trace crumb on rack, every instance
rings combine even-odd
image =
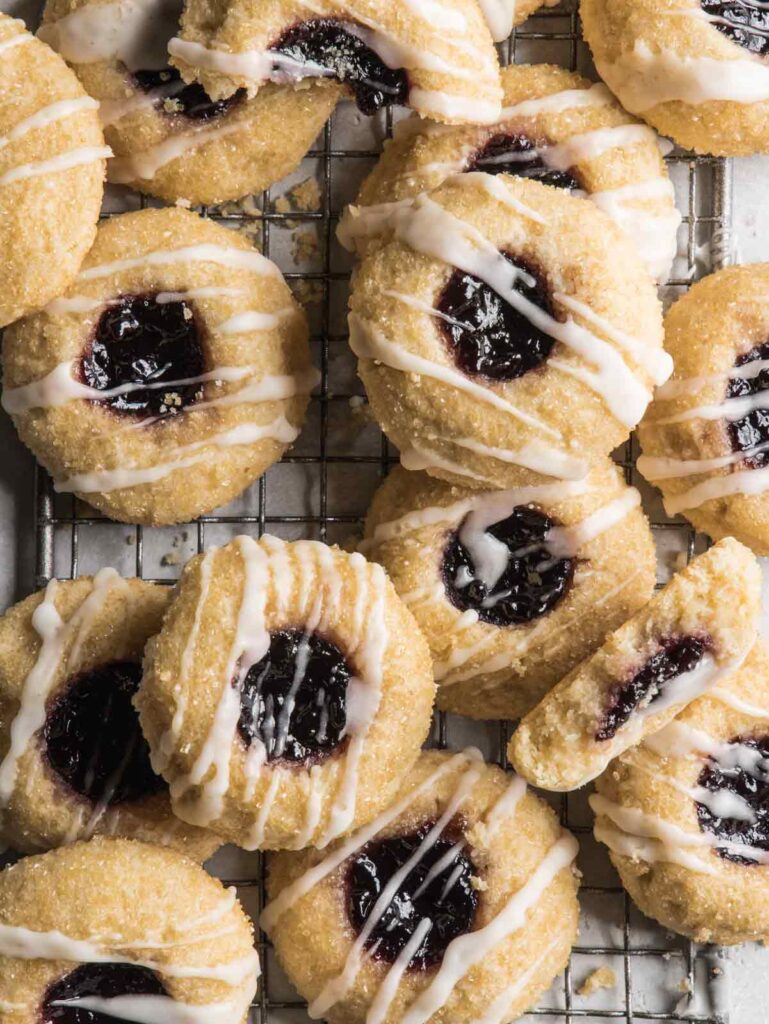
[[[322,304],[324,296],[324,289],[322,281],[314,280],[297,279],[291,281],[290,284],[295,297],[300,304],[305,307],[311,305],[318,305]]]
[[[310,263],[316,258],[319,252],[319,244],[316,231],[312,228],[308,228],[296,231],[293,237],[292,258],[294,262],[299,265]]]
[[[577,991],[580,996],[589,996],[600,990],[613,988],[617,982],[616,972],[609,966],[603,965],[592,971],[585,979],[580,986]]]
[[[181,561],[181,555],[176,551],[170,551],[163,554],[160,560],[161,567],[170,567],[179,565]]]
[[[322,203],[320,186],[315,178],[310,177],[297,184],[278,197],[274,203],[274,209],[278,214],[301,213],[310,213],[320,211]],[[293,228],[298,226],[299,221],[288,219],[285,222],[286,226]]]

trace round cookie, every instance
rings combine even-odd
[[[3,337],[4,407],[11,414],[21,437],[53,477],[56,490],[74,493],[115,520],[159,525],[189,520],[232,500],[271,466],[297,437],[317,373],[311,367],[306,319],[277,267],[254,250],[242,236],[182,209],[163,209],[127,214],[105,221],[73,287],[43,311],[14,325]]]
[[[336,1024],[397,1021],[403,1024],[503,1024],[527,1010],[566,964],[578,926],[577,882],[572,864],[579,848],[575,839],[561,829],[552,810],[518,779],[484,763],[478,751],[471,749],[455,755],[431,750],[423,754],[395,800],[377,820],[327,851],[272,854],[268,867],[268,904],[260,918],[291,981],[310,1003],[310,1014]]]
[[[769,152],[769,61],[769,40],[765,13],[760,4],[746,4],[739,0],[581,0],[580,10],[584,32],[598,72],[626,109],[641,117],[682,146],[695,152],[726,156],[746,155]]]
[[[204,1021],[208,1024],[245,1024],[256,989],[260,963],[253,944],[252,928],[234,894],[187,858],[156,846],[119,839],[99,838],[23,860],[0,873],[0,1003],[4,1024],[80,1024],[97,1019],[179,1021]],[[142,1017],[136,1004],[140,995]]]
[[[3,269],[3,285],[0,300],[0,327],[40,307],[67,288],[94,239],[102,199],[106,157],[111,154],[104,144],[95,101],[89,98],[65,63],[45,45],[25,30],[23,22],[0,13],[0,240],[0,264]]]
[[[240,93],[227,100],[212,102],[198,83],[185,85],[177,70],[168,65],[167,44],[178,28],[175,5],[154,2],[121,6],[117,34],[115,5],[94,0],[49,0],[39,34],[69,61],[88,94],[98,100],[106,139],[116,157],[108,163],[108,179],[175,203],[180,198],[194,205],[211,205],[261,191],[295,170],[321,131],[341,94],[341,86],[326,81],[323,88],[305,90],[269,85],[253,100]]]
[[[495,42],[502,42],[509,37],[514,27],[518,26],[542,7],[546,8],[556,6],[560,0],[479,0],[482,12]]]
[[[350,339],[375,417],[401,453],[402,464],[463,485],[505,488],[548,476],[581,480],[590,465],[625,440],[649,403],[653,385],[668,379],[671,362],[662,349],[662,315],[655,288],[635,252],[608,217],[590,204],[534,181],[479,173],[457,176],[398,212],[392,240],[371,246],[356,273],[351,301]]]
[[[726,538],[700,556],[675,576],[648,604],[608,638],[602,647],[557,684],[522,721],[509,743],[508,756],[517,771],[535,786],[556,791],[569,791],[588,783],[603,771],[611,760],[668,724],[685,707],[740,667],[755,642],[761,609],[761,572],[753,555],[733,538]]]
[[[144,677],[136,701],[156,767],[170,783],[173,808],[181,819],[206,827],[247,849],[300,849],[309,845],[321,846],[373,817],[387,803],[414,762],[429,729],[434,690],[429,651],[413,619],[397,597],[382,568],[352,554],[308,540],[289,543],[267,535],[257,541],[243,535],[225,547],[193,559],[185,569],[161,634],[148,645]]]
[[[679,715],[670,725],[615,761],[596,783],[598,794],[590,799],[596,815],[595,836],[606,844],[624,885],[643,913],[660,921],[664,927],[704,943],[730,944],[769,939],[769,651],[764,640],[759,640],[740,669]]]
[[[557,681],[599,646],[607,636],[649,600],[654,589],[656,561],[653,539],[636,490],[626,486],[617,467],[607,459],[584,481],[524,485],[501,492],[472,491],[396,467],[373,498],[361,550],[385,567],[397,590],[414,615],[432,650],[440,709],[483,719],[516,719],[531,709]],[[628,571],[628,551],[632,552],[632,570]]]
[[[533,179],[587,198],[610,216],[635,246],[654,278],[665,278],[677,251],[677,233],[681,218],[655,132],[626,114],[606,87],[555,65],[512,65],[501,70],[504,93],[502,117],[496,125],[447,128],[415,117],[398,122],[393,140],[387,141],[382,158],[361,187],[356,204],[346,209],[337,235],[347,248],[364,248],[370,235],[387,229],[389,219],[405,201],[439,186],[452,175],[476,171],[492,174],[504,173]]]
[[[492,123],[500,116],[501,98],[498,58],[477,0],[441,0],[440,18],[432,10],[406,0],[299,0],[261,0],[257,7],[246,0],[237,0],[214,9],[207,0],[186,0],[179,33],[167,46],[173,62],[186,82],[199,81],[211,97],[221,100],[244,88],[253,97],[268,81],[302,88],[330,78],[343,82],[362,113],[369,115],[394,104],[409,106],[420,114],[448,123]]]
[[[151,769],[149,751],[131,702],[138,687],[145,642],[161,628],[170,590],[138,579],[121,579],[113,569],[103,569],[96,577],[50,583],[45,590],[30,596],[0,617],[0,836],[15,850],[29,854],[100,834],[117,835],[170,846],[203,861],[222,845],[213,834],[184,824],[172,814],[166,785]]]
[[[769,555],[769,318],[765,300],[769,287],[769,264],[727,268],[700,281],[671,308],[665,320],[666,348],[676,364],[673,378],[657,391],[638,432],[643,452],[636,465],[640,472],[662,490],[666,510],[671,516],[682,512],[696,528],[717,539],[731,534],[761,555]]]

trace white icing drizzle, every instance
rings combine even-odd
[[[517,213],[526,218],[541,225],[546,225],[547,221],[543,216],[510,193],[509,189],[501,178],[478,171],[470,171],[451,176],[449,180],[463,184],[473,184],[479,187],[493,198],[512,209]]]
[[[763,389],[753,394],[749,395],[726,398],[720,403],[698,406],[673,416],[656,419],[651,422],[662,425],[685,422],[697,419],[714,420],[723,419],[730,422],[740,419],[754,411],[769,408],[769,389]]]
[[[169,996],[135,995],[125,995],[108,998],[89,996],[54,1001],[51,1005],[92,1011],[98,1014],[138,1024],[230,1024],[238,1019],[244,1010],[245,1002],[235,1001],[201,1004],[180,1003]]]
[[[707,479],[678,494],[667,494],[662,498],[667,515],[673,516],[690,509],[699,507],[708,501],[728,497],[735,494],[752,495],[763,494],[769,487],[769,468],[739,470]],[[637,468],[646,478],[653,482],[660,480],[707,473],[738,464],[750,456],[766,449],[769,445],[765,443],[751,450],[711,459],[683,460],[662,457],[640,456],[637,462]]]
[[[405,4],[415,16],[431,25],[440,24],[441,28],[448,32],[464,33],[468,27],[466,15],[462,11],[448,4],[439,2],[439,0],[404,0]]]
[[[579,523],[569,527],[555,526],[549,532],[546,539],[547,550],[553,558],[574,558],[582,547],[619,523],[634,509],[641,505],[641,494],[634,488],[630,487],[619,497],[608,503]]]
[[[272,312],[249,310],[240,312],[232,316],[215,328],[216,333],[227,335],[232,335],[256,331],[262,331],[276,329],[282,321],[296,317],[296,308],[292,306],[287,306]]]
[[[275,264],[261,254],[251,249],[246,250],[209,243],[202,243],[175,249],[151,251],[138,257],[128,258],[89,268],[80,272],[77,280],[82,281],[102,279],[131,269],[143,269],[153,266],[171,265],[190,262],[207,262],[233,269],[253,272],[261,276],[279,276],[280,272]]]
[[[549,943],[539,956],[534,959],[522,974],[512,983],[502,991],[490,1005],[482,1017],[477,1020],[474,1024],[507,1024],[511,1017],[510,1008],[532,979],[543,966],[561,943],[562,939],[558,936]]]
[[[577,457],[539,441],[526,443],[520,449],[512,450],[486,445],[469,437],[450,437],[436,436],[429,439],[462,448],[487,458],[507,464],[517,465],[529,469],[542,475],[573,481],[582,480],[590,472],[588,463]],[[461,475],[467,475],[467,470],[463,468]]]
[[[94,110],[98,108],[98,102],[90,97],[83,97],[59,101],[45,106],[16,124],[4,137],[0,137],[0,150],[22,138],[32,131],[40,129],[68,118],[84,110]]]
[[[759,706],[746,701],[730,690],[724,687],[714,687],[708,692],[710,697],[751,717],[764,718],[769,720],[769,708]]]
[[[85,146],[72,149],[48,159],[21,165],[11,168],[0,176],[0,186],[5,186],[44,175],[57,173],[104,160],[112,156],[112,150],[108,147]]]
[[[516,0],[480,0],[480,5],[494,42],[502,42],[509,37],[512,31],[515,19],[516,5]]]
[[[0,55],[4,54],[20,45],[27,44],[32,41],[32,36],[24,30],[24,23],[20,20],[14,19],[12,24],[22,29],[20,33],[0,41]]]
[[[695,754],[706,754],[724,770],[741,770],[760,779],[766,779],[769,774],[769,759],[765,758],[759,749],[746,743],[734,743],[715,739],[707,733],[683,722],[675,720],[662,729],[644,739],[644,746],[662,757],[685,757]]]
[[[503,108],[500,123],[516,118],[535,117],[542,114],[557,114],[568,110],[586,107],[601,107],[614,105],[616,101],[607,87],[602,83],[597,83],[586,89],[581,88],[561,90],[554,93],[526,100],[512,106]]]
[[[712,383],[721,383],[733,378],[744,379],[753,379],[769,368],[769,359],[759,359],[730,369],[721,373],[687,378],[670,380],[656,392],[656,397],[665,400],[698,393],[705,386]],[[760,294],[754,301],[765,302],[766,296]]]
[[[570,136],[559,143],[547,147],[541,152],[548,166],[558,170],[565,171],[585,161],[599,158],[614,149],[631,148],[636,145],[644,144],[656,146],[658,136],[649,126],[632,123],[626,123],[596,129]]]
[[[248,126],[243,122],[237,123],[225,123],[212,127],[177,133],[146,149],[134,151],[130,155],[113,159],[108,166],[108,180],[115,184],[128,184],[137,180],[152,180],[160,170],[189,152],[211,143],[216,142],[244,130]]]

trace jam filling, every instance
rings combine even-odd
[[[409,82],[406,70],[389,68],[375,52],[361,38],[342,23],[329,18],[318,18],[302,22],[287,30],[269,49],[309,68],[307,74],[321,75],[325,72],[350,86],[359,109],[365,114],[372,115],[384,107],[396,104],[406,105],[409,93]],[[279,62],[275,62],[273,78],[296,77]]]
[[[462,611],[475,610],[481,621],[498,626],[510,626],[532,621],[552,610],[565,595],[573,580],[575,561],[567,558],[556,559],[549,556],[545,544],[546,535],[557,524],[542,512],[527,506],[517,506],[507,518],[488,527],[484,532],[505,546],[508,552],[506,568],[494,585],[489,587],[480,579],[471,552],[460,541],[461,527],[451,535],[444,551],[441,571],[446,594],[453,605]]]
[[[736,421],[727,421],[727,428],[732,448],[736,452],[751,450],[760,445],[769,442],[769,392],[766,407],[752,411],[746,416]],[[750,396],[762,391],[769,391],[769,367],[750,378],[731,378],[728,383],[726,397],[731,398]],[[744,366],[759,360],[769,360],[769,343],[764,343],[738,358],[736,366]],[[769,464],[769,449],[750,456],[744,460],[744,465],[749,468],[761,468]]]
[[[542,331],[485,283],[475,277],[457,269],[453,271],[436,304],[441,317],[436,319],[437,326],[457,365],[469,377],[482,377],[493,382],[504,382],[518,378],[542,364],[549,356],[554,345],[554,339]],[[507,254],[501,254],[511,265],[511,283],[516,292],[552,317],[553,313],[549,290],[542,278],[522,261]]]
[[[471,930],[478,902],[478,893],[471,883],[475,871],[470,860],[460,849],[449,859],[448,854],[458,841],[458,836],[447,837],[445,832],[420,858],[400,885],[396,893],[366,939],[365,946],[373,959],[393,963],[411,939],[422,921],[427,920],[432,924],[407,966],[412,970],[427,970],[440,962],[449,944],[457,937]],[[348,870],[348,915],[353,928],[360,933],[382,892],[392,877],[410,858],[434,824],[428,823],[408,835],[376,840],[365,846],[352,861]]]
[[[338,746],[343,736],[347,720],[347,689],[353,673],[340,650],[332,643],[317,635],[287,628],[272,633],[269,652],[248,670],[240,690],[241,711],[238,730],[247,747],[257,738],[265,745],[268,761],[316,762],[331,754]]]
[[[743,807],[746,814],[737,818],[716,816],[712,808],[697,801],[696,807],[699,826],[719,839],[769,852],[769,735],[758,738],[733,738],[729,744],[737,744],[755,751],[755,759],[740,757],[742,764],[725,764],[711,756],[698,779],[698,785],[714,793],[723,792],[734,794],[738,799],[735,804]],[[722,858],[744,865],[755,865],[757,861],[724,847],[716,847],[716,851]]]
[[[73,1006],[56,1006],[57,1002],[75,999],[94,998],[109,999],[121,996],[146,995],[167,995],[166,989],[154,973],[146,968],[122,964],[84,964],[51,985],[45,994],[40,1017],[41,1024],[122,1024],[128,1024],[125,1018]]]
[[[639,706],[652,704],[661,697],[667,684],[678,677],[695,669],[712,646],[709,639],[696,636],[673,637],[663,637],[659,642],[659,649],[642,667],[626,681],[616,685],[610,695],[608,706],[604,713],[600,727],[594,737],[599,742],[611,739],[628,720]]]
[[[231,96],[220,100],[212,100],[199,83],[184,84],[178,69],[169,66],[161,70],[141,70],[133,72],[132,76],[139,88],[146,93],[162,89],[167,98],[158,100],[157,109],[172,115],[180,115],[194,122],[207,122],[222,116],[243,100],[247,94],[244,89],[239,90]]]
[[[77,676],[49,707],[43,731],[45,755],[50,766],[71,789],[92,803],[112,805],[134,801],[162,790],[166,784],[152,771],[148,746],[140,728],[138,716],[131,702],[141,680],[142,670],[140,664],[116,661]]]
[[[548,167],[540,155],[541,147],[537,147],[524,133],[500,133],[490,138],[482,148],[475,153],[465,171],[479,171],[490,174],[498,174],[503,173],[535,180],[543,184],[569,190],[578,190],[580,186],[575,178],[567,171],[562,171]]]
[[[90,342],[81,360],[80,375],[84,383],[97,390],[110,392],[131,384],[132,388],[99,401],[119,413],[153,417],[173,416],[203,397],[204,384],[196,379],[206,372],[204,346],[193,308],[185,301],[159,302],[155,295],[126,295],[108,306],[100,317]]]
[[[769,54],[769,8],[747,0],[700,0],[701,9],[712,18],[712,25],[734,42],[756,55],[763,56]]]

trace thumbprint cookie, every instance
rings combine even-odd
[[[198,82],[184,83],[177,69],[170,67],[167,45],[178,29],[178,4],[163,5],[159,0],[133,4],[49,0],[39,34],[70,63],[88,94],[99,101],[102,126],[115,158],[108,163],[108,179],[173,202],[181,197],[194,205],[218,203],[261,191],[296,169],[323,127],[341,94],[341,85],[325,80],[322,88],[302,91],[270,84],[251,100],[242,89],[227,98],[213,102]]]
[[[383,569],[362,557],[312,541],[285,542],[269,535],[257,540],[243,535],[225,547],[193,559],[185,569],[160,635],[148,644],[144,677],[136,701],[156,769],[169,781],[174,812],[185,821],[209,828],[246,849],[299,849],[309,845],[321,846],[375,816],[392,796],[417,757],[429,729],[434,690],[429,651],[410,613],[398,598]]]
[[[105,221],[75,283],[65,295],[5,333],[3,348],[4,378],[3,406],[12,416],[21,437],[53,477],[56,490],[77,495],[112,518],[133,523],[159,524],[186,521],[233,499],[274,463],[297,437],[317,373],[311,368],[306,319],[276,266],[253,249],[244,237],[182,209],[163,209],[127,214]]]
[[[519,486],[502,491],[472,491],[396,467],[374,497],[361,550],[385,567],[397,590],[414,615],[432,650],[439,708],[478,718],[518,718],[531,709],[547,691],[652,597],[656,563],[653,539],[636,490],[626,486],[618,469],[607,459],[583,481],[562,481]]]
[[[557,6],[559,0],[479,0],[482,11],[494,41],[500,43],[509,37],[514,27],[519,25],[542,7],[550,7]]]
[[[671,364],[662,347],[662,313],[654,285],[633,248],[607,216],[593,206],[563,192],[520,177],[475,173],[454,177],[432,193],[420,196],[393,217],[393,238],[370,247],[355,276],[350,315],[350,340],[374,415],[400,452],[403,464],[456,483],[502,488],[520,485],[524,468],[535,481],[544,476],[581,480],[590,460],[601,459],[626,439],[647,408],[654,384],[668,379]]]
[[[598,72],[628,111],[641,117],[682,146],[696,152],[727,156],[769,152],[769,11],[764,3],[744,0],[581,0],[580,9],[584,32]]]
[[[122,839],[98,838],[23,860],[0,873],[0,1008],[4,1024],[83,1024],[115,1021],[142,1024],[245,1024],[259,975],[259,958],[253,946],[253,930],[232,889],[227,889],[193,862],[173,851]]]
[[[105,146],[97,112],[98,103],[87,95],[72,72],[52,50],[25,30],[24,23],[0,13],[0,224],[0,263],[3,269],[0,315],[0,327],[40,307],[69,287],[94,239],[102,199],[106,157],[112,154]]]
[[[203,861],[221,845],[213,834],[184,824],[172,815],[167,786],[151,769],[149,751],[132,704],[140,680],[144,643],[160,629],[170,590],[136,579],[121,579],[113,569],[104,569],[95,577],[63,582],[52,581],[47,588],[18,604],[0,618],[0,835],[15,851],[32,853],[99,834],[119,835],[170,846]]]
[[[273,854],[268,861],[268,903],[260,919],[288,976],[309,1003],[309,1015],[336,1024],[425,1024],[429,1021],[450,1021],[454,1024],[503,1024],[526,1011],[565,966],[578,928],[577,880],[572,864],[579,848],[575,838],[561,829],[553,811],[520,780],[484,763],[479,753],[472,748],[455,755],[436,751],[424,752],[394,801],[373,822],[326,850]]]
[[[507,754],[518,772],[533,784],[555,791],[574,790],[598,776],[614,758],[662,728],[695,699],[719,684],[742,664],[756,639],[761,603],[761,572],[754,556],[738,542],[729,537],[695,559],[640,611],[609,637],[603,646],[556,685],[522,721],[510,742]]]
[[[597,794],[589,800],[596,814],[595,835],[606,847],[627,891],[644,913],[660,921],[664,927],[702,942],[724,944],[769,940],[769,651],[764,640],[759,640],[740,669],[691,705],[669,725],[617,759],[596,782]]]
[[[654,131],[626,114],[603,84],[594,84],[577,74],[552,65],[512,65],[501,70],[505,100],[500,121],[493,125],[448,127],[414,117],[399,122],[379,162],[360,190],[356,205],[346,209],[338,234],[345,247],[363,249],[371,236],[389,230],[390,217],[415,196],[434,189],[452,175],[478,171],[493,175],[506,174],[532,179],[587,198],[609,215],[632,241],[654,278],[665,278],[677,252],[677,231],[682,219],[675,206],[675,196]]]
[[[237,0],[213,7],[207,0],[186,0],[180,33],[167,45],[172,61],[186,82],[199,81],[210,96],[218,100],[244,89],[253,96],[269,82],[301,88],[331,79],[341,82],[362,113],[370,115],[392,105],[407,105],[420,114],[448,123],[492,123],[500,116],[501,92],[497,55],[477,0],[441,0],[439,15],[434,6],[403,0],[304,0]]]
[[[638,432],[644,454],[638,459],[638,471],[662,490],[665,508],[669,515],[684,514],[696,528],[717,539],[731,534],[761,555],[769,555],[769,312],[769,263],[729,268],[700,281],[670,309],[665,321],[666,347],[675,363],[674,377],[657,391]]]

